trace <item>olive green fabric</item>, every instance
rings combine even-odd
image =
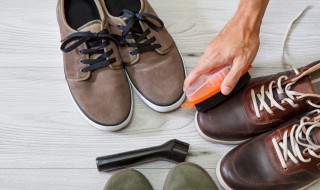
[[[204,169],[197,165],[192,163],[182,163],[173,168],[168,175],[164,186],[164,190],[219,190],[211,177]]]
[[[105,190],[153,190],[153,189],[150,183],[146,178],[144,175],[137,171],[132,169],[127,169],[119,172],[113,175],[109,180],[104,189]]]

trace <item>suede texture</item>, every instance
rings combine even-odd
[[[144,175],[137,171],[132,169],[127,169],[119,172],[113,175],[109,180],[104,189],[105,190],[153,190],[153,189],[150,183],[145,177]]]
[[[113,126],[118,125],[127,120],[130,115],[132,103],[131,98],[131,91],[125,71],[122,65],[122,61],[116,45],[112,40],[111,44],[105,48],[106,52],[112,49],[114,52],[110,59],[116,58],[116,62],[108,67],[106,67],[86,73],[81,72],[81,68],[86,66],[80,63],[80,59],[94,59],[100,55],[83,55],[79,53],[81,49],[87,49],[86,44],[84,44],[69,53],[64,53],[63,55],[65,76],[71,93],[74,100],[78,107],[84,115],[94,123],[104,126]],[[66,21],[64,3],[67,0],[58,0],[57,9],[57,16],[62,40],[73,33],[80,31],[88,31],[96,33],[100,32],[103,29],[109,29],[104,14],[103,9],[99,1],[95,0],[101,19],[102,20],[93,20],[76,30],[71,28]]]
[[[140,21],[140,25],[143,30],[144,31],[150,28],[151,32],[148,36],[148,38],[155,37],[156,39],[155,44],[160,44],[161,48],[141,54],[131,55],[128,53],[134,49],[128,46],[120,47],[119,48],[123,62],[126,66],[126,70],[132,83],[143,97],[150,102],[158,106],[169,106],[175,103],[181,99],[183,95],[183,85],[185,78],[185,70],[182,58],[171,36],[165,27],[161,31],[157,31],[151,28],[144,22]],[[111,32],[120,35],[123,33],[118,27],[118,25],[126,25],[123,17],[114,17],[109,13],[104,0],[100,0],[100,1],[106,12],[110,26]],[[141,8],[140,13],[148,13],[157,16],[157,15],[149,3],[145,0],[141,0]],[[130,42],[134,42],[133,38],[132,40],[127,40]]]
[[[181,163],[171,170],[167,177],[164,187],[164,190],[218,190],[217,186],[216,185],[210,175],[201,167],[195,164],[191,163]]]

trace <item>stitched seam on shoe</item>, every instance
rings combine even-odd
[[[287,176],[289,176],[293,174],[298,174],[300,172],[305,172],[309,174],[310,176],[314,176],[313,174],[306,170],[302,169],[300,169],[294,172],[291,172],[287,174],[280,170],[278,169],[280,168],[276,167],[276,165],[273,159],[271,159],[271,155],[272,156],[270,152],[268,151],[266,151],[267,155],[267,160],[268,158],[269,162],[273,168],[277,171],[282,175]],[[272,140],[270,138],[272,137],[268,137],[265,141],[270,140],[268,141]],[[265,144],[265,150],[267,150],[267,143],[263,143]],[[278,129],[277,131],[273,132],[275,133],[279,133]],[[306,180],[301,180],[304,181],[308,181]]]
[[[244,182],[251,185],[260,186],[273,186],[281,184],[281,185],[285,185],[297,183],[301,183],[301,181],[294,181],[290,180],[292,181],[282,182],[278,182],[277,184],[271,183],[258,183],[249,181],[244,178],[240,176],[236,169],[235,164],[236,166],[235,162],[235,158],[237,158],[238,157],[240,152],[243,148],[256,141],[258,140],[256,139],[246,144],[241,147],[240,148],[240,149],[236,151],[234,156],[232,158],[232,168],[237,176]]]
[[[218,124],[214,127],[217,127],[222,130],[226,132],[228,132],[240,134],[253,134],[257,133],[266,132],[272,130],[272,129],[259,130],[254,132],[246,131],[242,131],[228,130],[220,126],[220,124]]]

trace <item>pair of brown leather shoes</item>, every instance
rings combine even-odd
[[[65,76],[73,99],[81,113],[92,125],[102,130],[114,131],[125,127],[130,121],[132,116],[133,102],[131,87],[135,90],[141,99],[150,107],[159,112],[167,112],[178,108],[184,100],[183,83],[185,76],[184,63],[172,38],[152,8],[146,0],[134,0],[129,2],[125,0],[58,0],[57,11],[57,17],[60,28],[62,43],[61,49],[63,52]]]
[[[196,118],[196,123],[197,129],[201,136],[210,141],[229,144],[234,144],[243,143],[227,154],[219,163],[216,171],[218,179],[222,186],[226,189],[243,190],[259,190],[284,189],[289,190],[304,189],[317,182],[320,178],[320,64],[320,60],[301,68],[269,76],[252,79],[250,83],[238,93],[217,107],[202,113],[197,113]],[[251,141],[243,142],[249,139]]]

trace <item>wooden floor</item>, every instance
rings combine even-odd
[[[79,114],[70,99],[62,68],[62,57],[59,49],[60,41],[55,12],[56,0],[0,0],[0,110],[0,190],[101,190],[104,186],[111,174],[98,172],[95,165],[95,157],[101,156],[153,145],[158,145],[170,139],[176,138],[191,143],[191,149],[188,161],[194,162],[204,167],[216,181],[215,168],[219,159],[235,146],[230,146],[210,143],[202,139],[197,133],[194,126],[194,110],[178,110],[172,113],[164,114],[157,113],[150,109],[135,95],[134,115],[130,126],[117,133],[101,132],[90,126]],[[175,40],[185,60],[189,72],[209,42],[232,16],[236,9],[238,1],[212,0],[149,0],[165,23]],[[262,28],[261,39],[261,47],[251,72],[253,76],[266,75],[284,70],[280,63],[282,39],[289,23],[305,6],[307,1],[295,0],[283,0],[279,1],[271,1],[266,14]],[[295,26],[290,37],[286,54],[289,62],[298,67],[320,58],[320,4],[318,0],[308,1],[313,6]],[[167,162],[155,162],[135,167],[149,179],[156,190],[161,190],[168,171],[175,165]],[[320,183],[310,189],[320,189]]]

